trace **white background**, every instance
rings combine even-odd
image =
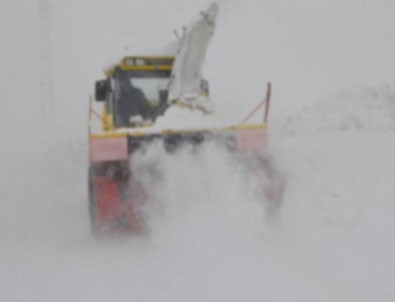
[[[395,121],[394,55],[395,51],[393,1],[365,1],[347,0],[219,1],[221,8],[216,32],[208,52],[205,70],[219,114],[224,119],[238,121],[265,95],[265,81],[272,80],[274,89],[271,119],[271,151],[287,180],[286,196],[279,217],[269,223],[261,205],[249,197],[248,183],[229,168],[230,159],[210,149],[195,163],[187,153],[174,158],[159,154],[167,181],[154,194],[161,197],[164,212],[151,222],[151,233],[143,238],[119,238],[97,241],[90,236],[86,196],[87,148],[86,144],[88,97],[92,94],[94,81],[102,76],[102,69],[124,54],[144,54],[158,51],[174,38],[172,31],[189,22],[208,1],[179,0],[157,1],[90,1],[46,1],[6,0],[0,2],[0,101],[0,300],[9,301],[314,301],[393,301],[395,297],[394,233]],[[183,177],[188,169],[195,171],[190,178]],[[181,177],[183,186],[175,185]]]

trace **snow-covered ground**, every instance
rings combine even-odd
[[[250,183],[230,165],[232,157],[210,146],[196,158],[185,152],[176,157],[148,152],[144,160],[160,160],[163,180],[154,190],[157,202],[149,212],[150,232],[146,237],[96,240],[90,236],[86,196],[86,150],[87,100],[103,66],[123,52],[139,53],[148,48],[159,48],[172,38],[171,31],[188,22],[208,1],[179,0],[159,1],[31,1],[15,0],[0,2],[1,63],[0,166],[0,301],[11,301],[278,301],[393,301],[395,297],[395,242],[395,139],[395,59],[393,3],[385,0],[362,3],[356,0],[308,1],[220,1],[221,8],[216,35],[208,52],[206,72],[220,116],[238,121],[264,96],[264,82],[273,79],[274,90],[271,120],[271,151],[287,181],[284,203],[277,218],[268,220],[263,207],[249,192]]]

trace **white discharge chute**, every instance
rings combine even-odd
[[[183,32],[181,39],[180,47],[176,56],[172,73],[172,79],[169,88],[169,102],[175,101],[188,104],[192,106],[207,107],[212,107],[211,103],[206,96],[204,98],[201,94],[202,72],[202,66],[210,40],[215,28],[215,23],[219,8],[218,3],[212,3],[209,8],[201,13],[198,19],[190,24]]]

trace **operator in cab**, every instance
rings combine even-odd
[[[118,74],[119,85],[118,90],[119,88],[117,111],[121,126],[127,127],[134,126],[134,127],[143,126],[145,123],[150,122],[150,117],[152,114],[152,110],[151,106],[149,102],[146,98],[142,90],[138,87],[134,86],[132,80],[126,72],[118,69],[117,76]]]

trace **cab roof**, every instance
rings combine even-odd
[[[105,71],[106,75],[109,76],[113,75],[116,69],[121,69],[125,71],[152,71],[156,70],[171,71],[173,66],[174,57],[168,56],[127,56],[122,58],[118,64],[112,66]]]

